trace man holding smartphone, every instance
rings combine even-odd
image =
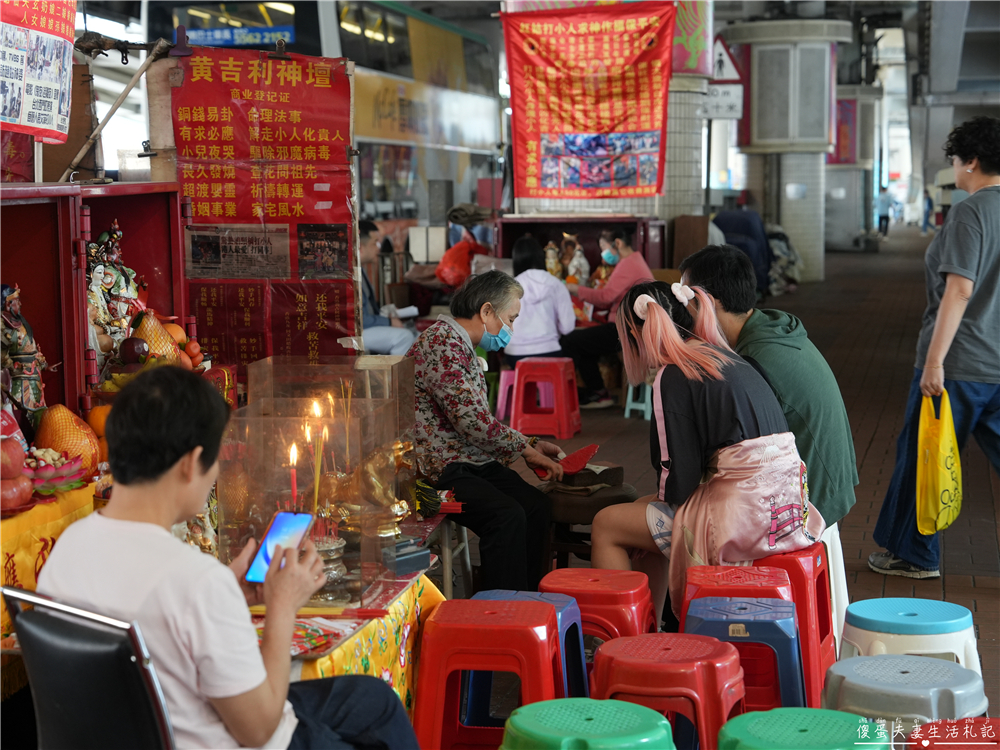
[[[228,568],[170,535],[171,526],[199,513],[218,474],[218,456],[229,408],[208,380],[168,365],[137,376],[118,396],[107,423],[110,464],[116,483],[107,507],[76,523],[65,531],[38,578],[39,592],[77,606],[127,621],[138,620],[159,676],[178,748],[235,748],[239,747],[344,749],[362,747],[418,748],[402,703],[391,689],[376,677],[348,676],[289,684],[291,640],[296,613],[324,583],[322,563],[310,541],[300,549],[275,549],[263,584],[249,584],[244,579],[257,547],[252,540]],[[247,604],[267,604],[266,626],[260,646]]]

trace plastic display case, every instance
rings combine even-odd
[[[368,606],[395,577],[396,522],[409,510],[404,503],[401,508],[394,489],[397,469],[395,401],[335,396],[329,382],[324,392],[314,398],[260,398],[233,413],[222,444],[218,484],[219,554],[221,562],[230,563],[251,537],[260,540],[273,514],[280,510],[296,510],[316,513],[312,538],[325,562],[327,582],[311,603],[320,606]]]

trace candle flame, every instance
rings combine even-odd
[[[297,462],[298,453],[296,444],[293,443],[291,446],[289,455],[290,457],[290,462],[292,466],[296,466]]]
[[[307,442],[311,442],[311,431],[309,425],[305,425],[305,437]]]
[[[322,432],[322,437],[324,442],[328,441],[329,438],[328,429],[325,425]]]
[[[320,408],[318,402],[314,400],[312,407],[314,416],[318,418],[322,416]]]

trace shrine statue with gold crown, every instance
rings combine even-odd
[[[136,272],[123,264],[120,244],[122,233],[115,219],[108,231],[101,234],[97,243],[88,244],[88,308],[93,305],[97,311],[88,311],[88,320],[100,327],[116,344],[128,337],[128,322],[135,313],[145,309],[143,290],[146,286],[144,280],[136,277]],[[98,351],[108,351],[102,345]]]
[[[30,324],[21,316],[20,288],[15,284],[13,288],[5,284],[0,289],[2,300],[2,368],[10,374],[9,394],[11,399],[26,411],[32,414],[45,408],[44,387],[42,380],[42,371],[48,368],[46,360],[36,344]]]

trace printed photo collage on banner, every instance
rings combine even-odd
[[[26,0],[5,0],[0,8],[0,119],[6,131],[25,133],[50,143],[65,143],[69,129],[76,8],[76,0],[53,0],[49,2],[37,2]]]

